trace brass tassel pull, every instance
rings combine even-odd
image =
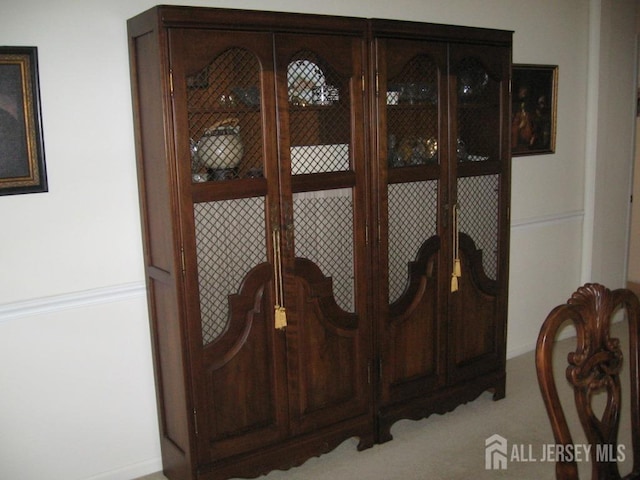
[[[451,292],[457,292],[459,287],[458,280],[462,275],[461,268],[461,264],[459,256],[459,246],[458,211],[458,206],[456,203],[453,208],[453,220],[452,224],[453,232],[453,269],[451,279]]]
[[[458,277],[453,274],[452,272],[451,281],[451,292],[455,292],[458,291],[459,288],[458,283]]]
[[[274,267],[274,276],[275,304],[274,308],[275,328],[279,330],[284,329],[287,325],[286,310],[284,306],[283,280],[282,273],[282,267],[280,247],[280,233],[278,230],[274,230],[273,235],[273,249],[274,253],[273,257]]]
[[[279,330],[284,329],[287,325],[286,310],[284,307],[276,305],[275,312],[275,328]]]

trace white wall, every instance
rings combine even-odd
[[[4,0],[0,17],[0,44],[39,46],[41,97],[50,193],[0,197],[0,266],[0,477],[22,480],[127,479],[160,469],[160,463],[143,276],[129,84],[125,20],[156,3],[150,0]],[[627,101],[633,102],[633,91],[625,92],[626,79],[635,62],[635,27],[630,30],[627,19],[635,16],[637,0],[447,0],[326,0],[322,2],[210,0],[173,3],[406,19],[514,30],[514,63],[559,64],[558,136],[556,154],[513,159],[512,245],[508,348],[509,356],[532,349],[540,323],[553,306],[564,301],[583,279],[594,277],[616,288],[624,283],[628,183],[632,132]],[[606,73],[595,80],[589,76],[590,69]],[[586,113],[595,111],[599,117],[590,122]],[[594,34],[600,50],[594,54]],[[583,236],[583,218],[589,228]]]
[[[635,289],[633,290],[640,293],[640,116],[640,112],[636,112],[635,129],[635,154],[633,172],[633,184],[632,193],[635,201],[632,207],[632,211],[630,223],[628,271],[627,278],[629,282],[629,287]],[[640,94],[640,71],[638,71],[638,65],[640,62],[640,51],[636,51],[636,87]],[[636,20],[636,31],[640,34],[640,13]]]
[[[631,288],[637,289],[640,288],[640,118],[636,118],[636,127],[635,156],[633,178],[633,188],[632,193],[635,200],[632,206],[632,214],[630,223],[629,244],[628,278]]]
[[[620,234],[621,219],[627,220],[630,216],[630,199],[634,150],[635,119],[636,71],[636,48],[637,2],[628,0],[621,2],[614,0],[592,0],[593,9],[592,16],[599,19],[597,35],[599,42],[599,54],[592,52],[589,59],[598,66],[599,78],[589,80],[598,83],[597,94],[597,104],[592,102],[594,110],[588,120],[595,122],[595,134],[587,136],[586,140],[589,150],[587,157],[587,168],[595,171],[595,176],[587,179],[587,212],[593,205],[593,228],[587,242],[591,241],[593,248],[591,264],[583,265],[585,277],[612,286],[621,286],[626,283],[627,258],[623,254],[628,249],[628,237]]]

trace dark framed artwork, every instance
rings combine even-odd
[[[511,147],[513,156],[555,153],[556,139],[558,71],[558,66],[548,65],[514,64],[512,68],[512,111],[511,134]]]
[[[40,192],[47,192],[47,181],[44,154],[40,103],[37,52],[37,47],[5,47],[0,47],[0,195]]]

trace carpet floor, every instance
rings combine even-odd
[[[553,437],[537,383],[533,352],[507,360],[507,398],[494,402],[489,392],[445,415],[435,415],[419,421],[401,420],[392,427],[393,441],[360,452],[356,451],[357,440],[350,438],[333,451],[287,471],[274,471],[260,478],[264,480],[349,480],[360,478],[371,480],[459,480],[472,478],[476,480],[515,479],[554,480],[554,463],[547,460],[549,452],[553,452]],[[576,446],[586,442],[579,425],[571,394],[564,376],[567,353],[575,348],[575,338],[558,341],[554,353],[558,365],[556,377]],[[506,439],[506,469],[485,468],[485,440],[496,434]],[[621,462],[620,471],[625,473],[631,470],[631,449],[629,412],[625,410],[622,416],[619,442],[627,461]],[[620,338],[625,356],[628,351],[628,334],[626,320],[613,325],[613,336]],[[583,457],[578,463],[581,478],[590,478],[591,462]],[[623,397],[629,393],[628,368],[623,373]],[[167,480],[161,472],[143,477],[144,480]],[[623,406],[630,404],[623,398]]]

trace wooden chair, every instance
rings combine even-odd
[[[599,284],[586,284],[577,290],[566,304],[557,307],[551,311],[541,328],[536,347],[536,366],[539,384],[557,445],[574,445],[560,401],[552,369],[553,346],[558,328],[569,319],[576,328],[576,350],[568,355],[567,379],[573,388],[578,415],[591,449],[592,479],[621,479],[617,463],[612,459],[598,455],[598,445],[605,445],[616,453],[620,419],[621,399],[620,373],[623,357],[618,340],[609,336],[612,315],[620,308],[626,309],[629,326],[629,348],[628,365],[631,381],[630,400],[632,446],[626,445],[625,455],[633,455],[633,471],[623,479],[640,479],[640,420],[639,377],[638,326],[640,314],[640,304],[637,297],[630,291],[625,289],[611,290]],[[556,464],[556,479],[561,480],[578,480],[577,462],[559,458]],[[606,393],[606,406],[600,418],[593,412],[592,397],[596,392]]]

